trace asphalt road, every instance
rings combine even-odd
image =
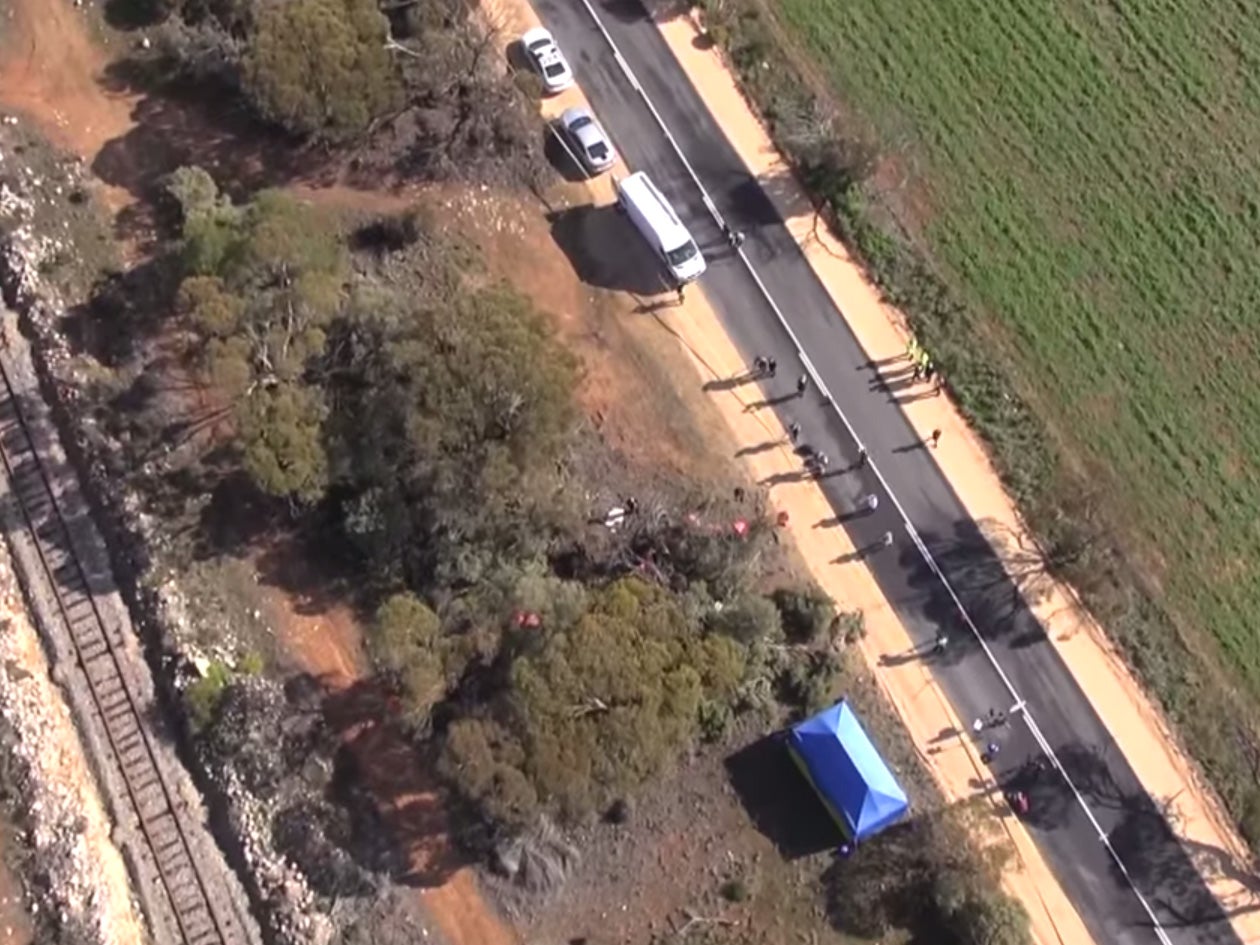
[[[638,0],[594,0],[602,21],[724,217],[747,234],[745,252],[932,553],[1035,717],[1046,739],[1083,795],[1168,935],[1178,945],[1222,945],[1239,942],[1158,808],[1142,788],[994,554],[899,408],[904,399],[932,395],[920,386],[907,391],[902,364],[871,364],[779,219],[764,190],[777,184],[750,175],[678,65]],[[710,261],[703,288],[736,344],[747,357],[774,355],[779,365],[776,378],[761,385],[759,405],[803,426],[803,440],[832,457],[823,485],[837,516],[826,525],[848,529],[888,598],[924,651],[889,659],[926,659],[961,719],[973,719],[1010,705],[1011,699],[940,584],[922,560],[870,470],[851,468],[857,449],[839,419],[814,391],[795,397],[795,379],[803,372],[793,344],[707,211],[698,190],[579,0],[532,0],[570,59],[583,90],[632,170],[646,170],[671,199]],[[1099,944],[1149,945],[1158,941],[1149,918],[1058,773],[1032,769],[1041,752],[1026,725],[1017,719],[983,735],[1002,747],[993,766],[1000,782],[1024,788],[1031,796],[1030,830]],[[593,284],[640,293],[659,291],[662,278],[629,224],[608,208],[589,207],[560,214],[552,231],[584,279]],[[871,515],[856,511],[861,495],[879,493],[881,506]],[[944,655],[924,655],[941,628],[951,637]],[[897,537],[891,549],[879,545],[887,530]]]

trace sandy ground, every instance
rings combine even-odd
[[[1166,720],[1141,689],[1118,652],[1069,587],[1049,580],[1039,584],[1029,603],[1149,794],[1170,805],[1172,823],[1245,943],[1260,941],[1260,899],[1235,877],[1245,873],[1250,857],[1215,795],[1181,749]],[[902,355],[909,337],[904,316],[886,304],[842,246],[815,224],[805,195],[791,185],[773,188],[769,195],[868,355],[875,360]],[[992,535],[1003,536],[998,549],[1008,561],[1016,551],[1026,572],[1028,550],[1036,546],[1005,492],[982,444],[946,397],[916,400],[904,408],[915,429],[924,437],[937,428],[944,432],[935,458],[971,515]],[[697,23],[686,16],[660,21],[658,27],[681,65],[721,123],[732,144],[755,176],[786,178],[784,163],[742,96],[719,54],[696,43]]]
[[[91,162],[108,141],[123,136],[132,126],[132,111],[139,97],[111,91],[105,70],[109,58],[84,29],[84,13],[64,0],[15,0],[6,5],[5,20],[0,38],[0,97],[5,107],[37,122],[44,135],[54,144]],[[126,191],[100,186],[107,203],[115,210],[131,200]]]

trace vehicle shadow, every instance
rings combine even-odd
[[[548,123],[544,132],[543,145],[543,153],[546,160],[562,177],[567,183],[582,183],[590,180],[590,176],[578,159],[571,146],[565,138],[560,124],[557,120]]]
[[[515,71],[533,74],[533,67],[523,41],[518,37],[505,44],[504,50],[504,58],[509,67]]]
[[[646,296],[673,291],[658,261],[627,219],[612,206],[584,205],[554,212],[548,215],[552,237],[567,257],[583,283],[596,287]]]

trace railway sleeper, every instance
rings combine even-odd
[[[115,703],[107,710],[102,710],[102,716],[108,729],[113,730],[117,725],[124,724],[122,720],[129,716],[134,716],[134,711],[129,702],[125,701]]]

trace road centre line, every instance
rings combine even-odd
[[[1161,923],[1083,797],[1042,733],[1034,717],[963,605],[952,585],[922,541],[912,522],[873,459],[868,456],[867,464],[894,505],[917,550],[949,595],[960,615],[979,643],[987,659],[1016,703],[1024,706],[1021,715],[1037,743],[1062,777],[1145,912],[1161,945],[1172,945]],[[640,83],[596,11],[591,0],[581,0],[632,88],[637,92],[701,195],[704,205],[720,228],[727,231],[727,223],[666,123]],[[829,391],[787,320],[742,248],[738,247],[736,252],[767,303],[790,338],[807,373],[831,406],[860,450],[865,448],[848,418]]]

